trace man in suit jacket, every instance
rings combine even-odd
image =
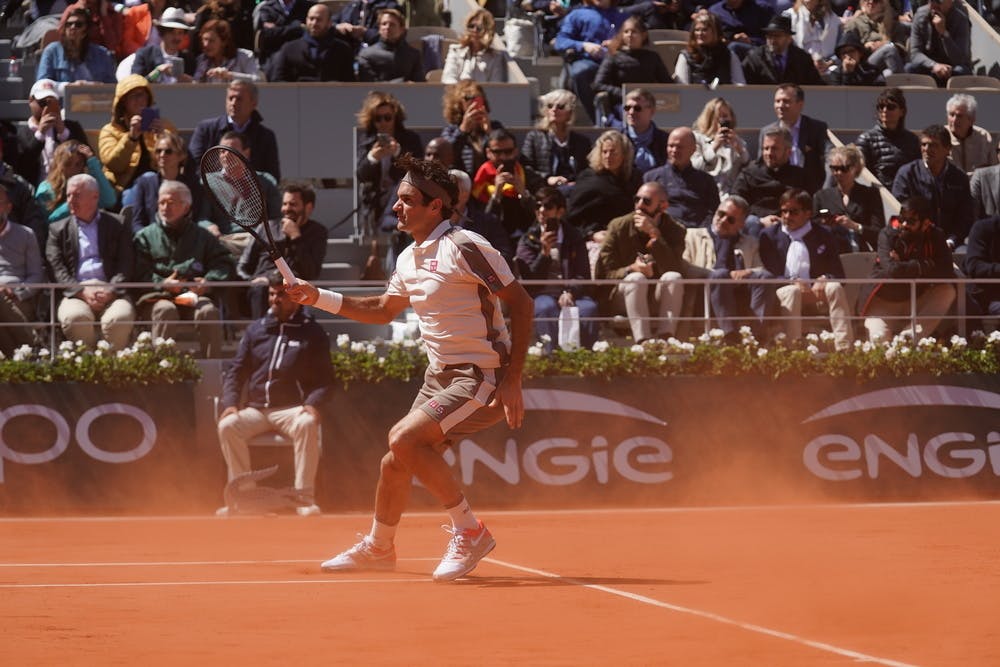
[[[732,188],[732,193],[745,199],[751,204],[751,216],[747,223],[751,235],[758,237],[762,227],[769,227],[780,223],[779,208],[779,199],[788,188],[804,189],[806,185],[805,170],[789,163],[791,151],[791,134],[786,128],[776,127],[766,131],[762,139],[759,159],[746,166],[740,173]]]
[[[792,140],[792,150],[789,161],[792,165],[803,167],[806,173],[806,189],[813,194],[822,188],[826,177],[825,168],[826,156],[832,146],[828,136],[828,127],[826,123],[803,114],[804,104],[804,92],[801,87],[795,84],[782,84],[776,88],[774,98],[774,109],[777,120],[761,129],[758,144],[762,147],[765,131],[775,127],[783,127],[790,132]]]
[[[389,8],[380,10],[378,22],[378,41],[360,51],[357,57],[358,67],[358,80],[366,82],[383,81],[394,82],[405,81],[424,82],[425,77],[421,53],[406,42],[405,18],[399,10]]]
[[[307,13],[305,33],[301,38],[284,44],[269,62],[268,80],[273,81],[300,82],[305,81],[334,81],[349,82],[355,80],[353,67],[354,57],[353,49],[332,27],[330,10],[326,5],[316,4],[311,7]]]
[[[790,189],[782,196],[779,203],[782,223],[763,230],[760,239],[760,253],[764,266],[773,276],[789,278],[793,282],[777,289],[780,315],[785,319],[782,323],[789,338],[796,340],[802,336],[802,314],[820,314],[828,310],[836,350],[850,349],[853,340],[850,303],[843,287],[836,279],[844,278],[845,274],[837,250],[837,242],[832,233],[821,225],[812,223],[812,198],[805,190]]]
[[[60,97],[55,82],[49,79],[42,79],[35,82],[30,91],[28,103],[31,114],[25,124],[19,125],[17,135],[16,172],[34,186],[45,180],[55,149],[59,144],[72,139],[88,145],[86,134],[79,122],[63,118]]]
[[[113,284],[132,281],[134,261],[131,229],[124,226],[120,220],[98,208],[99,188],[97,181],[88,174],[79,174],[70,178],[67,184],[67,197],[71,215],[52,224],[46,247],[46,259],[57,282],[71,284],[65,291],[57,313],[66,340],[82,341],[92,349],[98,341],[94,321],[99,321],[104,338],[114,351],[127,347],[135,319],[135,309],[123,291],[115,288]]]
[[[748,283],[747,279],[774,277],[765,270],[760,256],[758,239],[742,233],[749,210],[747,200],[735,195],[729,195],[720,202],[709,226],[687,229],[683,258],[686,264],[684,274],[688,278],[732,279],[732,282],[712,284],[709,288],[711,309],[719,328],[723,330],[726,339],[737,343],[740,339],[739,329],[748,314],[754,315],[749,323],[757,340],[765,340],[766,334],[765,318],[774,301],[775,286],[763,283]],[[696,305],[702,303],[702,285],[685,289],[685,315],[694,313]]]
[[[742,64],[747,85],[772,85],[782,83],[792,83],[802,85],[825,85],[824,81],[817,70],[812,58],[808,53],[793,43],[791,21],[789,17],[781,15],[775,15],[764,29],[766,43],[752,49],[743,60]]]
[[[219,144],[226,133],[232,131],[240,132],[249,142],[251,155],[250,160],[255,170],[269,173],[277,183],[281,178],[280,162],[276,137],[272,130],[263,125],[261,114],[257,111],[259,94],[256,84],[246,80],[233,80],[227,87],[225,101],[225,114],[201,121],[193,133],[188,147],[192,163],[198,166],[203,155],[208,149]]]
[[[973,172],[970,182],[970,191],[976,211],[976,219],[1000,215],[1000,165],[995,165],[977,169]]]

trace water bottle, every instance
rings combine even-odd
[[[7,79],[15,79],[19,77],[19,66],[20,64],[17,58],[12,55],[9,59],[8,66]]]

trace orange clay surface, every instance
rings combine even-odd
[[[444,515],[417,514],[405,516],[397,537],[398,567],[396,573],[323,574],[318,563],[353,543],[370,522],[366,516],[0,520],[0,665],[375,665],[785,665],[1000,665],[1000,503],[937,504],[543,512],[480,512],[497,539],[497,548],[469,577],[453,584],[433,584],[429,577],[449,537],[439,527]]]

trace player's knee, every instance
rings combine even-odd
[[[382,457],[380,467],[383,475],[390,474],[399,474],[407,472],[407,468],[401,463],[391,450]]]

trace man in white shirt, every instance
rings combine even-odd
[[[511,429],[521,426],[524,410],[520,379],[533,327],[533,300],[514,277],[502,256],[479,235],[450,225],[449,218],[458,190],[443,164],[403,157],[397,164],[407,172],[398,186],[398,200],[393,208],[398,218],[398,229],[411,235],[415,242],[401,252],[386,292],[380,296],[350,297],[299,281],[286,291],[292,299],[361,322],[386,324],[409,306],[416,310],[429,361],[424,383],[408,414],[389,430],[389,451],[382,461],[372,530],[356,545],[322,564],[325,571],[392,570],[395,566],[394,535],[409,497],[414,476],[443,504],[452,519],[452,540],[433,575],[434,581],[451,581],[467,574],[495,547],[495,541],[481,521],[477,520],[441,453],[452,440],[488,427],[504,417]],[[499,301],[507,305],[511,324],[508,332]]]

